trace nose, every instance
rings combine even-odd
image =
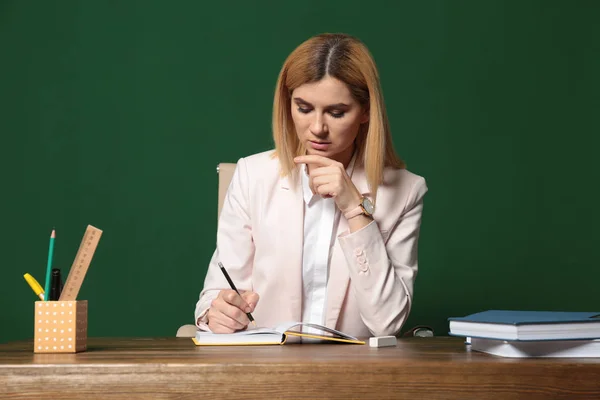
[[[323,115],[320,113],[315,113],[315,117],[311,123],[309,128],[312,134],[316,136],[325,136],[327,133],[327,127],[324,120]]]

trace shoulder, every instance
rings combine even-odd
[[[377,195],[377,202],[389,205],[389,207],[400,208],[404,210],[412,208],[416,203],[420,202],[428,190],[425,178],[414,173],[406,169],[386,168],[384,172],[383,182],[379,187]]]
[[[258,153],[257,153],[241,158],[237,163],[243,163],[247,169],[255,170],[266,169],[272,169],[279,166],[278,158],[273,155],[275,154],[274,150],[270,150]]]
[[[236,171],[240,174],[240,178],[250,182],[278,180],[280,175],[280,168],[279,161],[275,154],[275,150],[270,150],[258,153],[257,153],[238,159]]]
[[[398,192],[398,191],[406,193],[408,191],[426,191],[427,189],[425,178],[406,169],[385,168],[382,187]]]

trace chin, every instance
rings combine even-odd
[[[318,150],[312,149],[308,149],[307,152],[308,155],[316,155],[328,158],[330,158],[330,159],[335,157],[336,153],[329,150],[325,151]]]

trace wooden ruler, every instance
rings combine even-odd
[[[72,300],[76,300],[78,294],[102,234],[102,231],[90,225],[88,225],[72,266],[70,270],[65,284],[59,299],[61,301]]]

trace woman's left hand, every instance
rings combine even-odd
[[[347,174],[343,164],[325,157],[316,155],[305,155],[294,158],[295,164],[303,164],[312,165],[309,177],[310,186],[314,193],[318,193],[325,198],[329,197],[334,198],[336,204],[343,214],[359,206],[362,196]]]

